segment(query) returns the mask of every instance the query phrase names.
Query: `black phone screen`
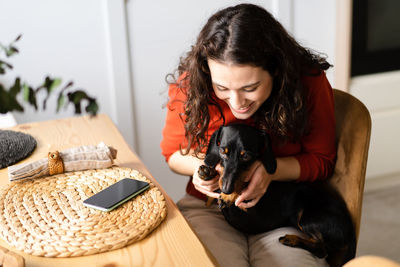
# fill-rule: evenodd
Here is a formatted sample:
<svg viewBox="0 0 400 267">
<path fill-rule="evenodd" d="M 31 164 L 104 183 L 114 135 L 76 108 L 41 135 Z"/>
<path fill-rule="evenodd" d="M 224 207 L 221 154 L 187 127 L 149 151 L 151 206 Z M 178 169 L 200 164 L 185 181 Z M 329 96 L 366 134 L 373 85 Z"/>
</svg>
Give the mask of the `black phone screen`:
<svg viewBox="0 0 400 267">
<path fill-rule="evenodd" d="M 141 181 L 128 178 L 124 178 L 94 195 L 85 200 L 83 204 L 87 206 L 105 211 L 108 211 L 127 201 L 148 188 L 149 188 L 149 183 Z"/>
</svg>

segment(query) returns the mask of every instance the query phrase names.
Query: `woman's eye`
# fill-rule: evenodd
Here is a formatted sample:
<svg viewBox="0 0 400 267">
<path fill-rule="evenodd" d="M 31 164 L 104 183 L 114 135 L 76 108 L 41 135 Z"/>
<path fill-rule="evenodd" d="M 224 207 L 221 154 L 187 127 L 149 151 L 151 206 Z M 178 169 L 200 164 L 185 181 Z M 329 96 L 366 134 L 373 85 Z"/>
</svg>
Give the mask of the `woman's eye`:
<svg viewBox="0 0 400 267">
<path fill-rule="evenodd" d="M 227 88 L 216 86 L 218 87 L 216 87 L 218 91 L 226 91 L 227 89 Z"/>
<path fill-rule="evenodd" d="M 255 87 L 247 89 L 244 89 L 245 92 L 253 92 L 257 90 L 258 86 Z"/>
</svg>

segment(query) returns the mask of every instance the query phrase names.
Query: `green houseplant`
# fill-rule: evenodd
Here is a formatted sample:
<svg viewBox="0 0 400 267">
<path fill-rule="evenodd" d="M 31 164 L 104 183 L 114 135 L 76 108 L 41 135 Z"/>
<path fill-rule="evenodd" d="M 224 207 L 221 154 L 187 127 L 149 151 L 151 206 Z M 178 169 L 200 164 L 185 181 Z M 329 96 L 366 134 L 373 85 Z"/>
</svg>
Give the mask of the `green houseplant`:
<svg viewBox="0 0 400 267">
<path fill-rule="evenodd" d="M 61 108 L 66 107 L 71 103 L 74 107 L 75 114 L 81 114 L 83 104 L 85 104 L 84 111 L 94 117 L 98 111 L 98 105 L 95 98 L 89 96 L 84 90 L 80 89 L 72 90 L 73 82 L 71 81 L 62 86 L 62 82 L 60 78 L 52 78 L 48 75 L 44 80 L 42 84 L 37 87 L 33 87 L 24 81 L 19 77 L 15 78 L 14 84 L 7 88 L 0 79 L 0 113 L 4 114 L 8 112 L 16 111 L 23 112 L 24 109 L 17 96 L 22 95 L 23 100 L 38 110 L 39 106 L 38 101 L 38 93 L 44 91 L 47 93 L 42 103 L 42 110 L 46 109 L 46 104 L 51 94 L 58 93 L 57 102 L 57 113 Z M 15 40 L 8 45 L 2 45 L 0 42 L 0 75 L 4 75 L 7 70 L 11 70 L 13 67 L 8 61 L 8 59 L 18 53 L 19 51 L 15 44 L 21 38 L 20 34 Z M 3 59 L 4 55 L 7 59 Z"/>
<path fill-rule="evenodd" d="M 6 86 L 1 79 L 1 75 L 5 74 L 7 70 L 13 69 L 13 66 L 8 62 L 9 58 L 20 52 L 14 44 L 20 40 L 21 35 L 8 45 L 4 45 L 0 43 L 0 114 L 5 114 L 13 111 L 24 112 L 24 107 L 20 104 L 21 99 L 31 105 L 37 110 L 42 106 L 42 110 L 46 109 L 46 104 L 50 95 L 58 93 L 56 112 L 72 103 L 75 114 L 81 114 L 83 104 L 84 106 L 84 111 L 92 116 L 96 115 L 98 111 L 98 105 L 95 98 L 89 96 L 84 90 L 80 89 L 72 90 L 73 82 L 69 82 L 63 86 L 61 79 L 57 78 L 45 77 L 43 83 L 37 87 L 33 87 L 19 77 L 17 77 L 11 86 Z M 37 143 L 35 139 L 28 134 L 7 130 L 0 130 L 0 169 L 9 166 L 30 155 L 36 147 Z M 43 102 L 39 103 L 39 92 L 41 97 L 44 97 Z"/>
</svg>

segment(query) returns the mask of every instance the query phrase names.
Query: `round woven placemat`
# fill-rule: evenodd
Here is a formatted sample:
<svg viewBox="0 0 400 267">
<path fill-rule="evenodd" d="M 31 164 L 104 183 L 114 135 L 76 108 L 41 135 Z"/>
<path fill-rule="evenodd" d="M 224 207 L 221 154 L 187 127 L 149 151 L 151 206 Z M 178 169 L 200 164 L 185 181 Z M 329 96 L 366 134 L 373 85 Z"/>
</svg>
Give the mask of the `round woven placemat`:
<svg viewBox="0 0 400 267">
<path fill-rule="evenodd" d="M 36 140 L 30 135 L 25 133 L 8 130 L 0 130 L 0 169 L 11 165 L 25 158 L 31 154 L 35 148 L 37 144 Z"/>
<path fill-rule="evenodd" d="M 68 257 L 89 255 L 121 248 L 134 242 L 142 239 L 159 225 L 166 216 L 166 204 L 162 193 L 147 178 L 137 171 L 128 168 L 112 167 L 114 168 L 68 173 L 18 182 L 13 182 L 0 190 L 0 236 L 9 244 L 17 249 L 36 256 L 53 257 Z M 150 188 L 143 193 L 110 212 L 104 212 L 83 206 L 82 201 L 125 177 L 150 182 Z"/>
</svg>

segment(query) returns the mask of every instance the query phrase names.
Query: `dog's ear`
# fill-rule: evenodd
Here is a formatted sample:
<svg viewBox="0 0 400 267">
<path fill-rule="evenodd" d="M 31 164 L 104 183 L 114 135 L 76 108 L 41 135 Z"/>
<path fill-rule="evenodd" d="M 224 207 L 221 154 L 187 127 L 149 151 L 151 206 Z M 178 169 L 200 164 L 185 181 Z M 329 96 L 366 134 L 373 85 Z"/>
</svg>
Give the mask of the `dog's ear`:
<svg viewBox="0 0 400 267">
<path fill-rule="evenodd" d="M 275 157 L 273 153 L 271 142 L 271 139 L 269 135 L 263 131 L 261 131 L 261 136 L 263 137 L 264 147 L 262 151 L 261 160 L 266 170 L 269 174 L 271 174 L 275 173 L 277 166 L 276 158 Z"/>
<path fill-rule="evenodd" d="M 206 155 L 204 162 L 207 166 L 214 168 L 219 162 L 220 160 L 219 148 L 220 144 L 220 139 L 221 133 L 223 129 L 223 126 L 222 126 L 212 134 L 207 150 Z"/>
</svg>

